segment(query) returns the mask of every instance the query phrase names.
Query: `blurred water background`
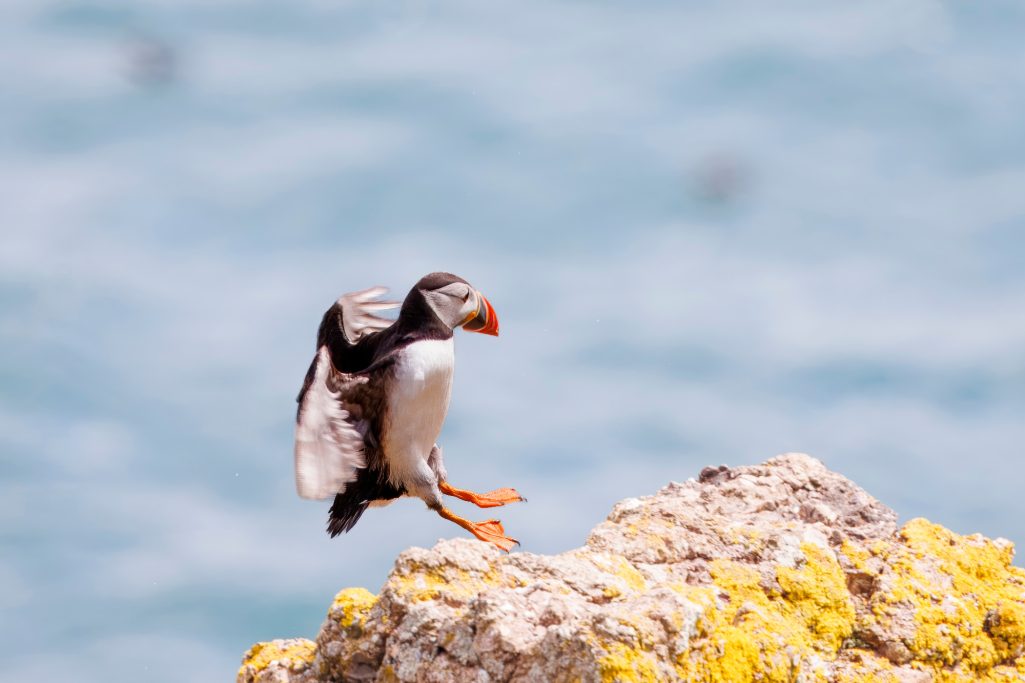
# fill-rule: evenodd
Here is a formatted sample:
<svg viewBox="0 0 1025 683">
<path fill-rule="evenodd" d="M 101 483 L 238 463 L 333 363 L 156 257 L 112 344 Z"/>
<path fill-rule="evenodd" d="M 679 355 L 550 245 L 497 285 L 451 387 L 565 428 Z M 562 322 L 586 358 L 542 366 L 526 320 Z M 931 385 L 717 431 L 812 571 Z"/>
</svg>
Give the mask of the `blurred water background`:
<svg viewBox="0 0 1025 683">
<path fill-rule="evenodd" d="M 459 336 L 453 405 L 442 439 L 453 483 L 469 487 L 517 486 L 531 501 L 499 515 L 526 551 L 551 553 L 578 546 L 615 501 L 696 475 L 705 464 L 753 464 L 785 450 L 809 451 L 908 517 L 924 516 L 955 529 L 1025 541 L 1022 451 L 1025 428 L 1025 5 L 1014 0 L 968 3 L 909 0 L 857 3 L 370 2 L 186 0 L 81 1 L 7 0 L 0 7 L 0 604 L 5 680 L 178 682 L 186 665 L 196 681 L 231 681 L 243 650 L 256 640 L 315 633 L 335 590 L 355 584 L 378 590 L 397 551 L 463 533 L 411 500 L 369 512 L 352 534 L 332 541 L 322 532 L 328 505 L 298 500 L 290 473 L 294 401 L 311 356 L 320 314 L 340 293 L 381 283 L 402 294 L 425 272 L 446 269 L 464 276 L 488 295 L 501 317 L 502 337 Z"/>
</svg>

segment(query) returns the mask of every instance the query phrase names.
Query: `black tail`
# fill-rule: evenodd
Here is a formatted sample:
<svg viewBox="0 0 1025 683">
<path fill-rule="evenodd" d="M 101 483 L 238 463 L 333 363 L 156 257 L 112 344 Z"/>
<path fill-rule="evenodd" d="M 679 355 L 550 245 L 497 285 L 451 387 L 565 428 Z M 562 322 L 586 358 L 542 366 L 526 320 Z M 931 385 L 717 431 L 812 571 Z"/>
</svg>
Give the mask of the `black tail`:
<svg viewBox="0 0 1025 683">
<path fill-rule="evenodd" d="M 345 491 L 336 495 L 330 509 L 327 530 L 331 537 L 350 531 L 357 523 L 371 502 L 378 501 L 391 500 L 403 495 L 404 491 L 397 489 L 387 482 L 386 476 L 369 468 L 358 470 L 357 480 L 347 485 Z"/>
<path fill-rule="evenodd" d="M 334 503 L 330 509 L 327 530 L 331 537 L 350 531 L 359 520 L 371 501 L 365 499 L 361 500 L 351 495 L 351 489 L 335 496 Z"/>
</svg>

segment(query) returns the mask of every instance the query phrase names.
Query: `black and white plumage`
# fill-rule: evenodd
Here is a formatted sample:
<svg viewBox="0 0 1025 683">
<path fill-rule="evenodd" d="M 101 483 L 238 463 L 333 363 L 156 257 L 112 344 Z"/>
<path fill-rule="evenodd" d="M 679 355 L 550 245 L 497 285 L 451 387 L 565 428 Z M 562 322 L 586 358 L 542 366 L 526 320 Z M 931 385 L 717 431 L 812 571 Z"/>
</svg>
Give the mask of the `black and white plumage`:
<svg viewBox="0 0 1025 683">
<path fill-rule="evenodd" d="M 453 337 L 454 328 L 498 335 L 498 317 L 487 299 L 462 278 L 446 273 L 431 273 L 420 280 L 408 293 L 394 322 L 377 315 L 400 304 L 380 300 L 387 290 L 380 286 L 342 296 L 323 316 L 318 333 L 317 350 L 299 395 L 294 450 L 296 483 L 299 496 L 316 500 L 334 496 L 327 529 L 332 536 L 351 530 L 369 505 L 384 504 L 404 495 L 420 497 L 429 507 L 482 539 L 509 551 L 515 541 L 506 537 L 498 521 L 474 523 L 455 515 L 442 505 L 442 495 L 451 495 L 487 508 L 523 499 L 513 489 L 501 489 L 482 495 L 449 486 L 440 448 L 436 442 L 448 409 L 454 364 Z"/>
</svg>

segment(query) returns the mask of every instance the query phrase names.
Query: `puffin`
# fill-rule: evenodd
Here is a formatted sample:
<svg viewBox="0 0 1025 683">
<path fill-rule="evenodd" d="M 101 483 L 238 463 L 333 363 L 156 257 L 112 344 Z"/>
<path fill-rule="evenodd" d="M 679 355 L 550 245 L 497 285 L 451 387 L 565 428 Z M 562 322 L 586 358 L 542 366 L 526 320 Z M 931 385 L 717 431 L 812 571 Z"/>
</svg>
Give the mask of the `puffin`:
<svg viewBox="0 0 1025 683">
<path fill-rule="evenodd" d="M 382 300 L 388 288 L 378 286 L 342 295 L 323 315 L 317 334 L 317 349 L 298 395 L 294 447 L 295 482 L 299 497 L 306 499 L 333 499 L 326 528 L 331 538 L 352 529 L 368 507 L 386 505 L 401 497 L 418 497 L 428 508 L 482 540 L 508 552 L 519 542 L 507 536 L 501 523 L 495 518 L 476 523 L 459 516 L 445 506 L 442 496 L 455 497 L 485 509 L 525 500 L 514 488 L 501 488 L 483 494 L 451 486 L 437 440 L 449 408 L 454 364 L 454 330 L 498 336 L 498 317 L 490 302 L 464 279 L 450 273 L 434 272 L 422 277 L 405 296 L 394 322 L 377 314 L 400 306 L 399 302 Z"/>
</svg>

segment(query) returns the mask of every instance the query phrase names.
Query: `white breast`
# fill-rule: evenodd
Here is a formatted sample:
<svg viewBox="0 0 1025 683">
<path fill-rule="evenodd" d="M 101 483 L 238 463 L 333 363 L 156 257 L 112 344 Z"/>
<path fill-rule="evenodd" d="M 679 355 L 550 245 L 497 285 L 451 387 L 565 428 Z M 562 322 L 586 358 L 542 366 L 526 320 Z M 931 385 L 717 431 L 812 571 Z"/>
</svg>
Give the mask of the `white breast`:
<svg viewBox="0 0 1025 683">
<path fill-rule="evenodd" d="M 453 342 L 451 339 L 414 342 L 403 350 L 397 363 L 388 399 L 388 409 L 382 444 L 390 469 L 392 483 L 414 489 L 414 482 L 430 472 L 426 464 L 427 458 L 440 433 L 449 404 L 454 363 Z"/>
</svg>

